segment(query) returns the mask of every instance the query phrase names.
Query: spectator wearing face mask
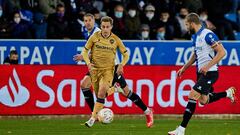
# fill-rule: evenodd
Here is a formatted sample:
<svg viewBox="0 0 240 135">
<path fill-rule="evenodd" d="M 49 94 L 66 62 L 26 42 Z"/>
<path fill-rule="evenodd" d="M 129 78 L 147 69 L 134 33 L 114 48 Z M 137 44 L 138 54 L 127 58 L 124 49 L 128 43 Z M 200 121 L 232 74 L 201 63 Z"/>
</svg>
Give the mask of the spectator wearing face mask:
<svg viewBox="0 0 240 135">
<path fill-rule="evenodd" d="M 139 34 L 138 37 L 139 40 L 150 40 L 150 27 L 146 24 L 142 24 L 140 28 Z"/>
<path fill-rule="evenodd" d="M 50 39 L 68 39 L 69 37 L 69 28 L 68 30 L 69 25 L 68 20 L 66 15 L 65 17 L 65 9 L 64 5 L 60 4 L 58 5 L 57 6 L 56 13 L 50 14 L 47 21 L 48 22 L 47 33 L 47 38 Z"/>
<path fill-rule="evenodd" d="M 167 40 L 166 33 L 166 29 L 164 25 L 165 24 L 159 24 L 156 30 L 156 38 L 154 39 L 159 40 Z"/>
<path fill-rule="evenodd" d="M 158 28 L 160 24 L 161 25 L 165 25 L 164 26 L 166 30 L 167 40 L 171 40 L 174 39 L 175 35 L 180 35 L 180 26 L 177 21 L 176 18 L 172 17 L 171 19 L 169 11 L 166 9 L 164 10 L 160 13 L 159 20 L 157 21 L 159 21 L 158 25 L 159 23 Z"/>
<path fill-rule="evenodd" d="M 157 23 L 157 18 L 155 16 L 155 7 L 153 5 L 149 4 L 147 5 L 146 6 L 144 10 L 144 14 L 141 18 L 141 23 L 143 24 L 147 24 L 150 28 L 150 38 L 153 39 L 155 38 L 155 32 L 157 32 L 153 30 L 156 30 L 157 25 L 158 21 Z"/>
<path fill-rule="evenodd" d="M 4 64 L 10 65 L 14 64 L 18 64 L 18 54 L 16 50 L 11 50 L 10 53 L 10 55 L 4 59 L 3 65 Z"/>
<path fill-rule="evenodd" d="M 124 16 L 125 18 L 124 13 L 124 8 L 123 6 L 119 4 L 120 5 L 116 5 L 114 9 L 114 16 L 112 17 L 114 21 L 113 24 L 114 28 L 113 26 L 112 32 L 119 36 L 122 39 L 126 39 L 126 28 L 125 24 L 124 20 L 125 22 Z"/>
<path fill-rule="evenodd" d="M 30 28 L 30 24 L 24 20 L 22 20 L 19 12 L 18 11 L 13 14 L 13 19 L 10 24 L 10 38 L 15 39 L 31 39 L 32 37 Z"/>
<path fill-rule="evenodd" d="M 202 21 L 204 27 L 205 27 L 213 31 L 217 28 L 215 26 L 208 18 L 208 12 L 206 10 L 202 9 L 199 11 L 199 16 L 201 21 Z"/>
<path fill-rule="evenodd" d="M 126 35 L 128 40 L 129 39 L 137 39 L 137 35 L 139 30 L 139 28 L 141 24 L 139 16 L 139 12 L 136 6 L 134 5 L 128 5 L 127 10 L 127 14 L 125 20 L 125 22 L 127 30 Z"/>
<path fill-rule="evenodd" d="M 176 35 L 179 36 L 176 38 L 185 39 L 190 39 L 190 36 L 188 32 L 187 28 L 185 24 L 185 18 L 189 13 L 188 9 L 185 7 L 181 7 L 179 13 L 176 17 L 177 20 L 180 26 L 180 35 Z"/>
</svg>

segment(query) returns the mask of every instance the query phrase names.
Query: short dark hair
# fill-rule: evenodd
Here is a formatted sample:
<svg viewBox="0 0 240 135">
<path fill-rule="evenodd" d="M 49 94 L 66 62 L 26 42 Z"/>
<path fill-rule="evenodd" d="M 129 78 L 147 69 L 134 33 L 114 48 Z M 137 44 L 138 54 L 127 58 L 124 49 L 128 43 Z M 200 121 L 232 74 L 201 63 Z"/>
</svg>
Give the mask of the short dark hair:
<svg viewBox="0 0 240 135">
<path fill-rule="evenodd" d="M 90 13 L 87 13 L 83 16 L 86 17 L 92 17 L 90 18 L 94 19 L 94 15 Z"/>
<path fill-rule="evenodd" d="M 110 22 L 111 25 L 113 25 L 113 19 L 112 18 L 108 16 L 105 16 L 101 18 L 101 23 L 104 22 Z"/>
<path fill-rule="evenodd" d="M 18 55 L 17 51 L 15 50 L 11 50 L 10 52 L 10 56 L 13 55 Z"/>
<path fill-rule="evenodd" d="M 191 23 L 192 22 L 196 24 L 201 24 L 201 22 L 198 14 L 194 13 L 191 13 L 187 15 L 186 18 L 187 22 Z"/>
<path fill-rule="evenodd" d="M 60 3 L 58 5 L 57 3 L 56 9 L 63 8 L 65 8 L 65 5 Z"/>
</svg>

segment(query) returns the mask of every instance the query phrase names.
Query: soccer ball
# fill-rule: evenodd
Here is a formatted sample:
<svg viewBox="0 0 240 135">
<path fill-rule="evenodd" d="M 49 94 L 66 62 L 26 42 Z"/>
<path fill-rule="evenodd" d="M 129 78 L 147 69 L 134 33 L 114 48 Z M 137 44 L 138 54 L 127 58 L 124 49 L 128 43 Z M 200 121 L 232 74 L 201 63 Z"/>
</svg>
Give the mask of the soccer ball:
<svg viewBox="0 0 240 135">
<path fill-rule="evenodd" d="M 108 108 L 104 108 L 98 112 L 98 120 L 103 123 L 106 124 L 108 124 L 112 122 L 113 120 L 114 115 L 112 110 Z"/>
</svg>

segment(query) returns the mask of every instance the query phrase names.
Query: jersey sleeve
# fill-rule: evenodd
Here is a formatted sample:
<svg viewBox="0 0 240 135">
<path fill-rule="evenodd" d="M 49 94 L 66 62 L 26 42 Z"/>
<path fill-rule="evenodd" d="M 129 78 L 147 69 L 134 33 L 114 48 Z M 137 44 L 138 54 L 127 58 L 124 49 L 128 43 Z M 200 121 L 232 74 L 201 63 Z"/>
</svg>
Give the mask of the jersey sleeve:
<svg viewBox="0 0 240 135">
<path fill-rule="evenodd" d="M 88 56 L 89 49 L 90 51 L 92 47 L 94 42 L 93 42 L 95 38 L 95 36 L 93 35 L 91 36 L 90 37 L 87 41 L 87 43 L 86 43 L 84 48 L 81 54 L 82 54 L 83 58 L 87 65 L 90 63 L 90 60 Z"/>
<path fill-rule="evenodd" d="M 92 48 L 93 42 L 95 38 L 95 36 L 93 35 L 91 36 L 90 36 L 86 43 L 84 48 L 88 50 L 90 50 Z"/>
<path fill-rule="evenodd" d="M 117 41 L 118 47 L 120 51 L 123 56 L 123 60 L 122 60 L 121 64 L 124 65 L 128 62 L 129 56 L 129 55 L 125 46 L 122 41 L 118 38 L 116 39 Z"/>
<path fill-rule="evenodd" d="M 211 46 L 215 44 L 215 43 L 219 41 L 219 39 L 216 34 L 212 33 L 214 32 L 210 32 L 206 34 L 205 39 L 206 43 Z"/>
</svg>

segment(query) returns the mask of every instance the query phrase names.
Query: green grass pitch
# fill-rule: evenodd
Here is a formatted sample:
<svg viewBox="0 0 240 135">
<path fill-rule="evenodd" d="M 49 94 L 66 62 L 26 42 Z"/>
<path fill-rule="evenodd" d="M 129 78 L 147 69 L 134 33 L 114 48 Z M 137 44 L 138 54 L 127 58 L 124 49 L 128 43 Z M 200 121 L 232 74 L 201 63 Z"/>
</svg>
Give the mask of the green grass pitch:
<svg viewBox="0 0 240 135">
<path fill-rule="evenodd" d="M 50 119 L 39 119 L 41 118 L 29 119 L 26 118 L 22 119 L 0 119 L 0 135 L 167 135 L 168 131 L 173 129 L 180 123 L 181 119 L 156 119 L 153 127 L 148 129 L 145 125 L 145 121 L 144 117 L 139 117 L 139 119 L 126 119 L 122 118 L 116 119 L 110 124 L 102 124 L 98 122 L 91 128 L 86 128 L 83 123 L 88 119 L 78 119 L 74 118 L 56 119 L 58 118 Z M 240 135 L 240 119 L 232 120 L 234 119 L 228 120 L 224 120 L 192 119 L 190 123 L 186 132 L 186 135 Z"/>
</svg>

